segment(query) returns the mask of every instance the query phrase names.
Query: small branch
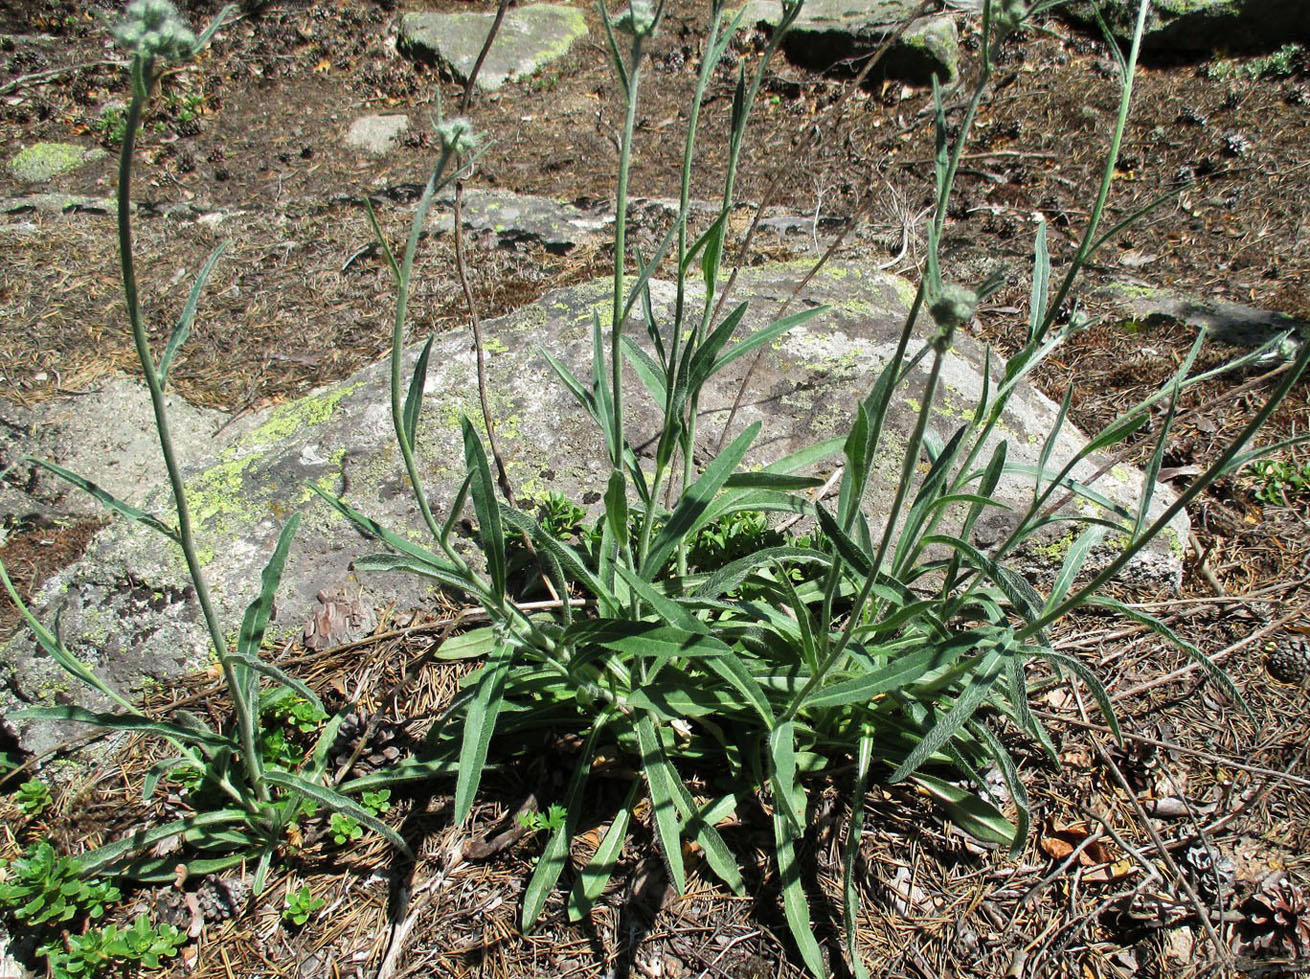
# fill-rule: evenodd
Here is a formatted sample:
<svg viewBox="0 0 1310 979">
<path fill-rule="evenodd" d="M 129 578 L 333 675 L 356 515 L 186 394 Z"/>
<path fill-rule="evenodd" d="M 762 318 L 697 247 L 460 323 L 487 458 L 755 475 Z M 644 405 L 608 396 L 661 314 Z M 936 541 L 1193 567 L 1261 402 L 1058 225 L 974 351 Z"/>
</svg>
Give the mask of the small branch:
<svg viewBox="0 0 1310 979">
<path fill-rule="evenodd" d="M 0 96 L 6 95 L 28 85 L 39 84 L 56 78 L 64 74 L 101 67 L 109 67 L 124 68 L 130 65 L 130 61 L 104 60 L 60 67 L 31 73 L 14 79 L 0 86 Z"/>
</svg>

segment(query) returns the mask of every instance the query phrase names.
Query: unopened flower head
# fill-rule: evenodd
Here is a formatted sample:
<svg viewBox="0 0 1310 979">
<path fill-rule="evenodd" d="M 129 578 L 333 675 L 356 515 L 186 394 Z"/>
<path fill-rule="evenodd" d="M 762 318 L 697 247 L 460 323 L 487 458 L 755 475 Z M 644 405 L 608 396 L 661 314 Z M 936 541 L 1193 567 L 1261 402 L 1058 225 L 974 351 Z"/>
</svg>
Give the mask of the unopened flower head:
<svg viewBox="0 0 1310 979">
<path fill-rule="evenodd" d="M 644 37 L 650 35 L 654 29 L 656 17 L 656 13 L 649 0 L 631 0 L 630 5 L 617 16 L 614 22 L 615 28 L 621 32 L 630 34 L 637 37 Z"/>
<path fill-rule="evenodd" d="M 939 328 L 938 334 L 934 339 L 934 345 L 943 349 L 948 346 L 954 331 L 974 317 L 979 297 L 976 292 L 960 285 L 948 282 L 944 283 L 939 294 L 930 306 L 929 311 L 932 318 Z"/>
<path fill-rule="evenodd" d="M 998 36 L 1004 38 L 1015 30 L 1029 13 L 1029 8 L 1025 0 L 1000 0 L 999 7 L 996 13 L 996 25 Z"/>
<path fill-rule="evenodd" d="M 473 151 L 477 147 L 478 138 L 471 123 L 466 118 L 458 117 L 444 122 L 437 127 L 437 134 L 444 149 L 457 155 L 465 154 Z"/>
<path fill-rule="evenodd" d="M 115 40 L 130 52 L 147 60 L 158 57 L 168 60 L 183 60 L 193 55 L 197 42 L 196 36 L 181 18 L 173 4 L 167 0 L 133 0 L 126 9 L 123 19 L 114 30 Z"/>
</svg>

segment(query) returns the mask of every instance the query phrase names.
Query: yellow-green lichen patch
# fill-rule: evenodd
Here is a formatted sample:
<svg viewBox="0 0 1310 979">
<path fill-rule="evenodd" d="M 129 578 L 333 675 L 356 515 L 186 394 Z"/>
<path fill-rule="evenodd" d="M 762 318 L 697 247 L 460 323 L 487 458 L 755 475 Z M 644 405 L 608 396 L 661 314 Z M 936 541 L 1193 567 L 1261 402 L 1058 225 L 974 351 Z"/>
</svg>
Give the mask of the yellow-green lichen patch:
<svg viewBox="0 0 1310 979">
<path fill-rule="evenodd" d="M 251 447 L 283 442 L 298 431 L 310 426 L 325 422 L 344 398 L 364 384 L 363 380 L 350 385 L 334 388 L 319 394 L 312 394 L 304 398 L 278 406 L 272 410 L 266 421 L 241 439 L 224 454 L 238 453 Z"/>
</svg>

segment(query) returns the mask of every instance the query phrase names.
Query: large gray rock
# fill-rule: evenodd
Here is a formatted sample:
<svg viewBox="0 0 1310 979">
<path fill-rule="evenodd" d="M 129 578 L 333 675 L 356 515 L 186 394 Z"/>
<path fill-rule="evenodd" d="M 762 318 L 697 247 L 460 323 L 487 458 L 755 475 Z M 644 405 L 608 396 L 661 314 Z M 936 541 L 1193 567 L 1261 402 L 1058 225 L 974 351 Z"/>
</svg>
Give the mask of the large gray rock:
<svg viewBox="0 0 1310 979">
<path fill-rule="evenodd" d="M 1232 51 L 1271 48 L 1298 41 L 1310 43 L 1310 4 L 1303 0 L 1154 0 L 1147 18 L 1142 49 L 1152 53 L 1207 54 L 1217 50 Z M 1126 42 L 1132 38 L 1138 7 L 1136 0 L 1079 0 L 1061 8 L 1071 19 L 1095 29 L 1093 2 L 1099 6 L 1103 18 L 1117 37 Z"/>
<path fill-rule="evenodd" d="M 531 76 L 548 64 L 567 54 L 575 42 L 586 36 L 586 24 L 581 11 L 574 7 L 545 3 L 538 3 L 510 9 L 506 14 L 477 78 L 476 87 L 485 91 L 497 90 L 509 79 Z M 408 57 L 437 64 L 461 83 L 466 81 L 484 44 L 494 19 L 492 13 L 460 13 L 446 14 L 426 12 L 405 14 L 401 20 L 398 49 Z"/>
<path fill-rule="evenodd" d="M 842 62 L 866 57 L 879 49 L 906 21 L 914 17 L 922 5 L 915 0 L 808 0 L 783 42 L 784 51 L 794 63 L 822 71 Z M 944 81 L 953 81 L 958 73 L 959 54 L 957 29 L 950 16 L 918 17 L 890 46 L 878 68 L 883 74 L 925 84 L 936 74 Z M 782 18 L 781 4 L 774 0 L 748 0 L 744 25 L 775 27 Z"/>
<path fill-rule="evenodd" d="M 417 541 L 425 538 L 395 446 L 387 394 L 388 364 L 383 361 L 297 402 L 269 408 L 249 418 L 227 444 L 204 440 L 181 451 L 192 463 L 188 484 L 203 562 L 226 629 L 234 633 L 283 522 L 295 511 L 304 517 L 278 596 L 275 632 L 300 632 L 320 592 L 344 588 L 379 603 L 420 606 L 432 598 L 424 582 L 401 575 L 354 576 L 351 561 L 383 548 L 359 534 L 307 488 L 311 482 L 343 496 L 351 505 Z M 914 290 L 906 281 L 862 265 L 830 265 L 812 279 L 791 309 L 827 303 L 832 308 L 766 348 L 734 428 L 763 424 L 747 463 L 765 464 L 825 438 L 842 435 L 876 371 L 890 356 Z M 553 490 L 589 504 L 604 490 L 608 467 L 597 431 L 553 375 L 540 351 L 549 350 L 581 376 L 590 376 L 592 310 L 608 315 L 608 282 L 596 282 L 551 292 L 529 308 L 485 324 L 489 394 L 509 477 L 525 501 Z M 39 600 L 45 622 L 59 615 L 65 642 L 125 688 L 138 679 L 205 663 L 208 649 L 179 553 L 145 530 L 119 521 L 98 534 L 83 559 L 48 582 Z M 463 334 L 446 334 L 433 343 L 417 452 L 435 513 L 445 514 L 464 474 L 459 417 L 479 418 L 474 352 Z M 946 361 L 932 427 L 944 439 L 960 424 L 981 392 L 983 351 L 964 335 Z M 879 520 L 885 514 L 903 446 L 917 410 L 920 375 L 895 401 L 865 508 Z M 29 699 L 88 698 L 39 655 L 24 634 L 0 653 L 12 672 L 10 688 Z M 1010 443 L 1010 460 L 1034 462 L 1057 414 L 1055 405 L 1034 391 L 1022 391 L 996 432 Z M 764 326 L 801 282 L 809 262 L 742 270 L 737 297 L 751 300 L 747 327 Z M 745 357 L 706 387 L 701 404 L 702 453 L 714 443 L 746 369 Z M 1179 541 L 1187 534 L 1184 517 L 1134 569 L 1137 576 L 1172 582 L 1181 574 Z M 633 444 L 648 452 L 658 413 L 630 375 L 627 416 Z M 1125 467 L 1113 467 L 1094 482 L 1099 492 L 1128 503 L 1137 499 L 1141 476 Z M 1032 491 L 1018 478 L 1002 484 L 996 495 L 1023 510 Z M 1046 541 L 1028 557 L 1031 564 L 1058 562 L 1067 539 Z M 655 314 L 666 317 L 675 293 L 669 282 L 652 283 Z M 40 749 L 52 741 L 51 729 L 23 726 L 19 732 L 26 747 Z M 1066 428 L 1052 459 L 1064 460 L 1084 443 L 1080 435 Z M 994 522 L 979 531 L 984 546 L 1000 538 L 1006 528 Z M 158 491 L 146 507 L 166 513 L 165 494 Z M 1088 462 L 1075 475 L 1092 480 L 1096 467 Z M 1157 512 L 1171 496 L 1161 488 L 1155 506 Z M 417 349 L 406 353 L 406 378 Z"/>
</svg>

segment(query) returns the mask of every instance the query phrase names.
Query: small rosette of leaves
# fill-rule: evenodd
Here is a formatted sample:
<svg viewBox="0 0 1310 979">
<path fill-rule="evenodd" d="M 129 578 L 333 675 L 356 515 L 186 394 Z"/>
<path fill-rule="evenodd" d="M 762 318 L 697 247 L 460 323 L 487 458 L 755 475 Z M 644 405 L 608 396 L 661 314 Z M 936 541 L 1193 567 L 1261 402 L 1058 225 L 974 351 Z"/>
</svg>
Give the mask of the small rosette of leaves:
<svg viewBox="0 0 1310 979">
<path fill-rule="evenodd" d="M 93 919 L 101 917 L 107 906 L 120 899 L 120 892 L 114 885 L 97 879 L 83 879 L 81 869 L 73 859 L 59 854 L 49 842 L 42 840 L 29 849 L 26 855 L 12 861 L 5 870 L 5 880 L 0 881 L 0 904 L 16 921 L 29 926 L 66 923 L 85 917 Z"/>
</svg>

